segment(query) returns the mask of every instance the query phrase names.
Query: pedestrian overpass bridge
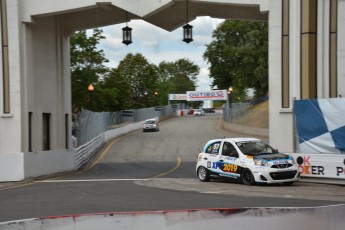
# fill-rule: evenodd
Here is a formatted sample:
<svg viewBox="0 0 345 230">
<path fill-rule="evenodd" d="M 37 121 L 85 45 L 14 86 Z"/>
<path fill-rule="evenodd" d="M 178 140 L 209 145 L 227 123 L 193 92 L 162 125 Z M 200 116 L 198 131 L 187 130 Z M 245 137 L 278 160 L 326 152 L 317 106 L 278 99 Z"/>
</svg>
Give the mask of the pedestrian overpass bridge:
<svg viewBox="0 0 345 230">
<path fill-rule="evenodd" d="M 172 31 L 186 24 L 186 0 L 11 0 L 0 0 L 1 35 L 0 78 L 0 181 L 19 181 L 27 178 L 74 169 L 69 156 L 75 153 L 71 143 L 71 84 L 69 42 L 69 37 L 74 31 L 127 22 L 126 20 L 143 20 L 168 31 Z M 345 11 L 345 1 L 339 0 L 322 1 L 310 0 L 303 1 L 277 0 L 188 0 L 188 22 L 198 17 L 207 16 L 217 18 L 267 21 L 269 25 L 269 46 L 270 142 L 281 150 L 292 151 L 294 147 L 293 117 L 292 113 L 293 99 L 322 98 L 336 97 L 345 94 L 345 80 L 345 65 L 336 64 L 345 62 L 345 16 L 338 13 Z M 280 135 L 283 129 L 285 136 Z"/>
</svg>

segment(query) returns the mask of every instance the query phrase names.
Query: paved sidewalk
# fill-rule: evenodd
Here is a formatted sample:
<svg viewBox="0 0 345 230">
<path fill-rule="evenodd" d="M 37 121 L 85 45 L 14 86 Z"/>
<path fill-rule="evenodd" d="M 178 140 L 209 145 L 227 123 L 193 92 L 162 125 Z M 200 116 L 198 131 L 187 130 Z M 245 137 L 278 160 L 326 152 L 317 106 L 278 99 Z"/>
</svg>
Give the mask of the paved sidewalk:
<svg viewBox="0 0 345 230">
<path fill-rule="evenodd" d="M 301 177 L 300 182 L 312 183 L 329 184 L 345 186 L 345 179 L 339 179 L 325 178 L 321 178 L 305 177 Z"/>
</svg>

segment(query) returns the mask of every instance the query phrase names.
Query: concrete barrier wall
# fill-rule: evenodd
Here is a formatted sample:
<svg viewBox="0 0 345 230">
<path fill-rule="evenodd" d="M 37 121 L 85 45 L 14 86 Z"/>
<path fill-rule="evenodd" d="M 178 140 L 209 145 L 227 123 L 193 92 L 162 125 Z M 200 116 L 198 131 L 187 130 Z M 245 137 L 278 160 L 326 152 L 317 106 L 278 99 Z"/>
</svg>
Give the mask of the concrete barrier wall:
<svg viewBox="0 0 345 230">
<path fill-rule="evenodd" d="M 336 205 L 334 206 L 329 206 L 309 208 L 254 208 L 220 209 L 190 210 L 180 211 L 166 211 L 130 213 L 111 213 L 54 217 L 38 218 L 6 222 L 0 223 L 0 230 L 46 230 L 56 230 L 60 229 L 69 230 L 92 230 L 96 229 L 109 230 L 117 229 L 126 230 L 145 230 L 158 229 L 162 230 L 166 229 L 187 230 L 195 229 L 199 230 L 222 229 L 245 229 L 268 230 L 298 230 L 302 229 L 343 230 L 344 228 L 345 205 Z"/>
<path fill-rule="evenodd" d="M 226 130 L 237 133 L 262 137 L 266 139 L 270 138 L 269 137 L 269 130 L 265 128 L 261 128 L 245 126 L 243 125 L 225 122 L 222 119 L 221 123 L 221 127 Z"/>
<path fill-rule="evenodd" d="M 118 137 L 125 134 L 141 129 L 143 127 L 144 121 L 140 121 L 142 122 L 139 122 L 131 124 L 115 129 L 106 131 L 105 134 L 105 142 L 109 141 L 110 140 Z M 159 118 L 154 118 L 157 119 Z"/>
<path fill-rule="evenodd" d="M 73 149 L 66 149 L 64 150 L 56 150 L 37 152 L 21 153 L 17 153 L 1 154 L 0 159 L 0 181 L 4 182 L 7 181 L 21 181 L 27 178 L 37 177 L 39 176 L 48 175 L 60 172 L 68 171 L 72 171 L 76 169 L 74 164 L 75 152 L 77 152 Z"/>
<path fill-rule="evenodd" d="M 24 158 L 24 168 L 25 178 L 31 178 L 45 175 L 49 175 L 61 172 L 72 171 L 76 169 L 74 164 L 75 154 L 76 153 L 75 149 L 68 149 L 64 150 L 55 150 L 39 152 L 31 152 L 23 154 Z"/>
<path fill-rule="evenodd" d="M 24 179 L 24 153 L 6 153 L 4 154 L 0 154 L 0 182 L 7 181 L 20 181 Z"/>
<path fill-rule="evenodd" d="M 141 129 L 143 125 L 144 121 L 136 123 L 130 124 L 119 128 L 107 131 L 101 135 L 104 137 L 99 144 L 98 136 L 86 144 L 75 149 L 69 149 L 45 151 L 38 152 L 18 153 L 0 154 L 0 182 L 15 181 L 21 181 L 28 178 L 31 178 L 58 173 L 77 170 L 81 165 L 79 157 L 86 159 L 81 163 L 84 163 L 106 142 L 112 139 L 131 132 Z M 159 119 L 157 116 L 155 119 Z M 86 147 L 87 151 L 84 151 Z"/>
</svg>

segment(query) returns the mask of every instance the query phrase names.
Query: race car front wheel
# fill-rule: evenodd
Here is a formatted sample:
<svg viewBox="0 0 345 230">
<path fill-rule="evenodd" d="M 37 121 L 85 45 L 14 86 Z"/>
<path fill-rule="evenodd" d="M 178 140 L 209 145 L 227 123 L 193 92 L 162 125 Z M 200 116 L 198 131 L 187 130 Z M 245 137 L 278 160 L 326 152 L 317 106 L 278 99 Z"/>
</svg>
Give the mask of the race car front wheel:
<svg viewBox="0 0 345 230">
<path fill-rule="evenodd" d="M 208 170 L 204 167 L 200 166 L 197 171 L 197 174 L 200 180 L 204 182 L 208 182 L 210 179 L 210 174 Z"/>
<path fill-rule="evenodd" d="M 249 185 L 253 185 L 255 184 L 255 180 L 253 175 L 251 171 L 248 169 L 244 169 L 241 174 L 241 176 L 243 184 Z"/>
</svg>

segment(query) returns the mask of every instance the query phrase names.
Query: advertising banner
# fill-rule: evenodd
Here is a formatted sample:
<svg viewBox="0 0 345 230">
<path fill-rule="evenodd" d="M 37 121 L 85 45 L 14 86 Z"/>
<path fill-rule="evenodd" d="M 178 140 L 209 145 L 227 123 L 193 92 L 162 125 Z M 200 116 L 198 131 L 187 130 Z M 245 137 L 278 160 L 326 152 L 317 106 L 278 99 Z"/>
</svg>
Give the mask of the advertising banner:
<svg viewBox="0 0 345 230">
<path fill-rule="evenodd" d="M 296 100 L 294 104 L 294 110 L 296 117 L 296 125 L 300 150 L 300 152 L 307 153 L 340 153 L 345 154 L 345 98 L 333 98 L 329 99 Z"/>
<path fill-rule="evenodd" d="M 185 94 L 169 94 L 169 100 L 187 100 L 187 95 Z"/>
<path fill-rule="evenodd" d="M 211 91 L 187 91 L 187 101 L 195 101 L 212 100 L 227 100 L 228 98 L 227 91 L 225 90 L 213 90 Z"/>
<path fill-rule="evenodd" d="M 328 178 L 341 179 L 345 179 L 345 155 L 339 154 L 311 154 L 295 153 L 290 154 L 294 158 L 297 163 L 302 177 L 311 177 Z"/>
</svg>

